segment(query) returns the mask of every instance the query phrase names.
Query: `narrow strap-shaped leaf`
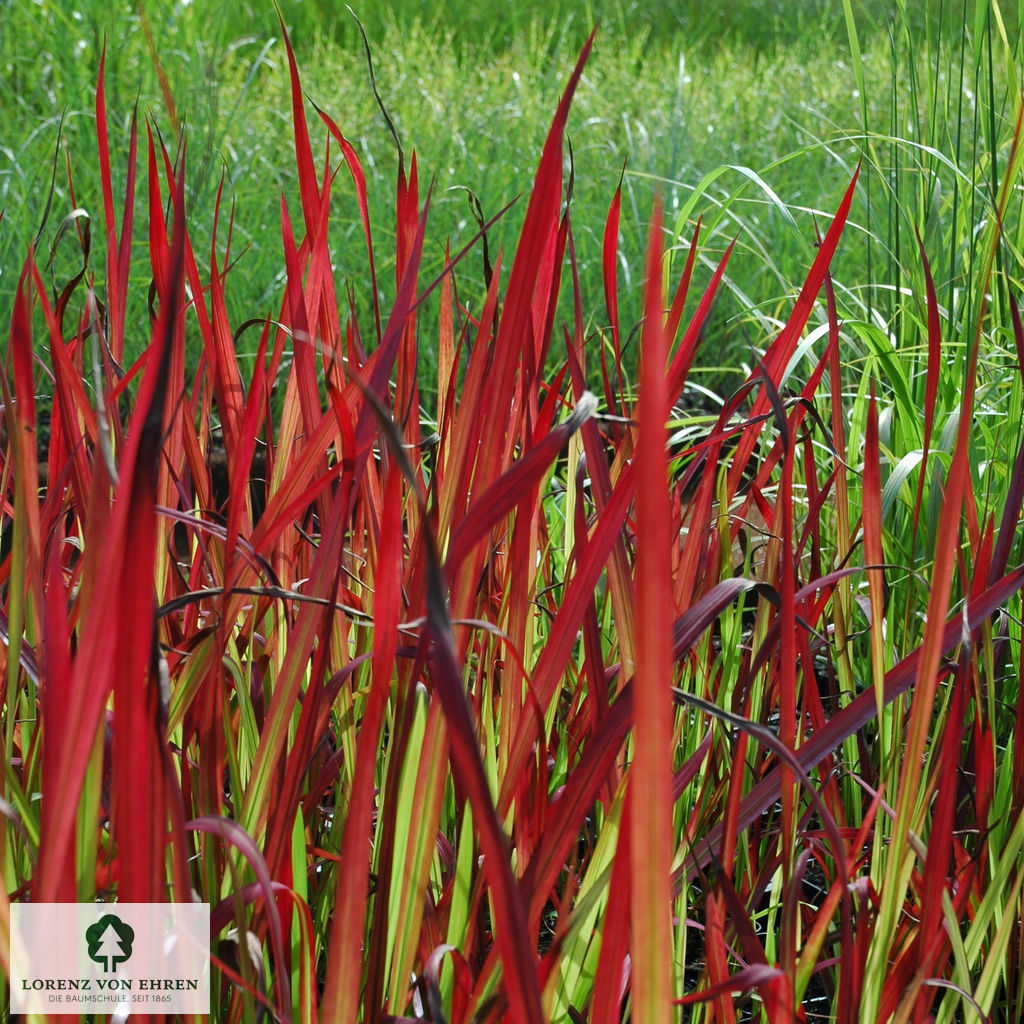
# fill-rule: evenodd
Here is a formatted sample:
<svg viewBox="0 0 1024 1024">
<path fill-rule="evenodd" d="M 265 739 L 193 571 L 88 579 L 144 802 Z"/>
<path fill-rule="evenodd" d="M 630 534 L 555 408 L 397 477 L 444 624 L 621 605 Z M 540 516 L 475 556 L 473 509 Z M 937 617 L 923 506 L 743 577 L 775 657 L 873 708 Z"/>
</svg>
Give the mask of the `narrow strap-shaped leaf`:
<svg viewBox="0 0 1024 1024">
<path fill-rule="evenodd" d="M 316 107 L 319 115 L 340 147 L 350 174 L 355 190 L 367 251 L 377 342 L 381 340 L 381 317 L 375 266 L 365 173 L 354 149 L 348 140 L 342 133 L 333 119 L 325 112 Z"/>
<path fill-rule="evenodd" d="M 591 1024 L 621 1024 L 624 998 L 631 977 L 631 959 L 628 954 L 631 902 L 632 858 L 630 844 L 632 798 L 627 788 L 608 889 L 607 903 L 602 930 L 602 941 L 592 1003 Z"/>
<path fill-rule="evenodd" d="M 443 705 L 449 726 L 450 756 L 453 771 L 467 792 L 472 809 L 495 914 L 495 941 L 501 961 L 513 1024 L 532 1024 L 543 1019 L 538 982 L 522 899 L 511 868 L 508 844 L 491 798 L 477 742 L 473 718 L 458 668 L 445 595 L 441 566 L 432 536 L 426 534 L 428 566 L 427 614 L 432 643 L 431 664 L 434 683 Z"/>
<path fill-rule="evenodd" d="M 782 376 L 810 314 L 845 227 L 852 203 L 859 174 L 859 166 L 853 176 L 804 282 L 787 322 L 764 356 L 763 363 L 766 377 L 778 387 Z M 730 493 L 735 492 L 757 440 L 755 431 L 740 438 L 730 475 L 729 486 Z M 769 402 L 766 392 L 762 391 L 753 401 L 752 418 L 767 412 Z"/>
<path fill-rule="evenodd" d="M 661 209 L 657 203 L 651 221 L 647 255 L 638 412 L 637 474 L 636 663 L 634 682 L 633 758 L 628 777 L 632 794 L 631 841 L 631 936 L 633 1019 L 644 1024 L 668 1024 L 671 1018 L 672 973 L 669 871 L 673 852 L 671 782 L 672 739 L 674 718 L 670 686 L 672 675 L 671 641 L 672 599 L 669 556 L 671 523 L 667 476 L 667 423 L 669 404 L 666 376 L 667 348 L 664 331 L 661 262 Z"/>
<path fill-rule="evenodd" d="M 602 252 L 603 279 L 605 300 L 612 340 L 612 345 L 616 363 L 616 372 L 621 382 L 621 351 L 619 322 L 617 268 L 619 248 L 619 228 L 622 181 L 621 177 L 610 205 L 605 224 Z M 624 406 L 621 401 L 621 395 L 612 395 L 609 374 L 605 371 L 604 378 L 606 385 L 605 396 L 609 409 L 620 415 L 624 414 Z M 602 345 L 602 360 L 604 360 L 604 350 Z"/>
<path fill-rule="evenodd" d="M 341 845 L 341 863 L 345 871 L 339 871 L 336 902 L 327 950 L 327 977 L 323 1000 L 323 1011 L 330 1020 L 357 1020 L 362 988 L 364 933 L 368 891 L 364 879 L 369 877 L 375 776 L 384 714 L 391 686 L 402 600 L 401 591 L 403 537 L 400 474 L 393 470 L 385 490 L 379 562 L 375 576 L 374 621 L 374 643 L 371 684 L 358 735 L 354 771 Z"/>
<path fill-rule="evenodd" d="M 793 752 L 803 771 L 809 772 L 849 737 L 854 735 L 878 714 L 874 692 L 869 689 L 861 692 L 820 730 L 816 732 Z M 1024 587 L 1024 566 L 1020 566 L 987 588 L 966 610 L 966 624 L 969 631 L 975 630 L 1012 596 Z M 740 828 L 746 828 L 778 799 L 781 770 L 777 767 L 770 772 L 745 795 L 741 803 L 738 822 Z M 920 645 L 886 673 L 884 693 L 886 705 L 890 704 L 916 681 L 922 658 Z M 964 620 L 958 615 L 944 625 L 938 647 L 940 654 L 946 654 L 962 641 L 964 633 Z M 687 884 L 695 878 L 697 868 L 707 867 L 711 855 L 698 850 L 692 863 L 685 865 L 676 872 L 674 878 L 676 885 Z M 715 850 L 721 842 L 722 826 L 716 823 L 707 834 L 708 849 Z"/>
<path fill-rule="evenodd" d="M 184 308 L 184 184 L 180 178 L 174 201 L 175 215 L 168 264 L 170 272 L 161 301 L 149 361 L 130 428 L 115 499 L 116 513 L 109 542 L 123 547 L 126 554 L 119 579 L 105 583 L 106 599 L 113 603 L 113 587 L 120 587 L 117 605 L 119 658 L 114 684 L 113 776 L 115 809 L 115 834 L 121 866 L 120 897 L 126 902 L 161 902 L 165 897 L 166 792 L 164 787 L 163 730 L 166 695 L 161 692 L 159 653 L 156 646 L 154 572 L 156 545 L 155 504 L 173 345 L 179 337 L 178 322 Z"/>
<path fill-rule="evenodd" d="M 288 60 L 291 94 L 293 131 L 302 209 L 307 232 L 314 233 L 318 220 L 320 197 L 305 113 L 299 74 L 289 35 L 279 11 L 279 17 Z"/>
<path fill-rule="evenodd" d="M 519 459 L 497 480 L 485 490 L 460 522 L 453 534 L 445 562 L 446 574 L 450 579 L 471 549 L 488 535 L 493 526 L 500 522 L 530 491 L 539 481 L 572 435 L 595 412 L 596 400 L 586 393 L 571 416 L 553 429 Z"/>
<path fill-rule="evenodd" d="M 275 983 L 278 1001 L 278 1012 L 283 1014 L 286 1021 L 290 1000 L 288 993 L 288 981 L 284 966 L 287 962 L 285 954 L 281 921 L 274 898 L 275 884 L 272 880 L 266 863 L 258 845 L 250 834 L 236 822 L 225 818 L 210 816 L 204 816 L 188 821 L 186 827 L 191 830 L 203 832 L 217 837 L 235 846 L 243 855 L 256 876 L 259 892 L 262 896 L 270 934 L 270 944 L 276 966 Z M 211 915 L 211 936 L 216 935 L 226 926 L 237 905 L 232 900 L 225 900 Z"/>
</svg>

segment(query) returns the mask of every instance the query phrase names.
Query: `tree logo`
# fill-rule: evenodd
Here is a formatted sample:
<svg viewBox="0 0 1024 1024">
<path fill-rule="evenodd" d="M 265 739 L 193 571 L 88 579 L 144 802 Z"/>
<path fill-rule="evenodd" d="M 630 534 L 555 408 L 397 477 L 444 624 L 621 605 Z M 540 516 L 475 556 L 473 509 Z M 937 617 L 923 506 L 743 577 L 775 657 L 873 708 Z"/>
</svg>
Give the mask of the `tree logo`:
<svg viewBox="0 0 1024 1024">
<path fill-rule="evenodd" d="M 94 924 L 88 927 L 85 933 L 88 945 L 88 954 L 91 960 L 101 965 L 106 973 L 113 972 L 118 964 L 126 962 L 132 956 L 132 946 L 135 934 L 133 929 L 114 914 L 105 914 Z"/>
</svg>

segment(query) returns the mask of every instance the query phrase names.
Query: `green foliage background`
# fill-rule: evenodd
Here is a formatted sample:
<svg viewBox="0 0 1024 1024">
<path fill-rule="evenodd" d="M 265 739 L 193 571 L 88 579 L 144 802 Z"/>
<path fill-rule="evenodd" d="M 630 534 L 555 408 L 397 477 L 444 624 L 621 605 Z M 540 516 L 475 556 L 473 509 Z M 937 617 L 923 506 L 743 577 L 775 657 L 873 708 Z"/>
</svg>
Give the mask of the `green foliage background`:
<svg viewBox="0 0 1024 1024">
<path fill-rule="evenodd" d="M 415 150 L 434 188 L 424 269 L 427 276 L 440 271 L 446 238 L 456 250 L 476 232 L 467 188 L 489 218 L 528 186 L 548 119 L 579 47 L 593 25 L 599 25 L 596 47 L 569 120 L 575 173 L 574 221 L 586 312 L 601 323 L 604 309 L 596 266 L 607 205 L 624 167 L 623 278 L 628 303 L 637 301 L 643 229 L 655 190 L 663 195 L 674 242 L 689 238 L 696 215 L 705 217 L 706 263 L 738 233 L 728 290 L 716 309 L 704 358 L 708 383 L 720 389 L 763 341 L 763 327 L 784 305 L 809 263 L 814 234 L 811 211 L 832 212 L 863 149 L 863 127 L 914 139 L 922 115 L 910 109 L 915 83 L 933 77 L 936 95 L 955 92 L 955 61 L 969 11 L 933 2 L 898 12 L 879 0 L 853 5 L 863 60 L 854 68 L 842 2 L 747 0 L 713 12 L 702 3 L 413 3 L 353 5 L 369 37 L 377 85 L 407 154 Z M 237 321 L 273 310 L 280 296 L 280 195 L 296 203 L 287 83 L 277 14 L 270 4 L 215 5 L 207 2 L 3 2 L 0 6 L 0 56 L 8 88 L 0 110 L 0 307 L 10 308 L 15 268 L 41 227 L 60 126 L 64 129 L 52 205 L 38 245 L 48 251 L 59 238 L 58 225 L 76 207 L 99 213 L 93 105 L 97 66 L 105 43 L 115 159 L 122 159 L 133 107 L 171 142 L 186 130 L 192 222 L 208 231 L 220 181 L 237 212 L 232 252 L 241 259 L 229 279 L 229 311 Z M 281 5 L 313 101 L 331 110 L 365 162 L 375 232 L 393 232 L 394 214 L 387 204 L 398 158 L 370 86 L 365 53 L 355 19 L 342 3 L 293 1 Z M 355 202 L 338 189 L 338 278 L 352 285 L 358 310 L 370 302 L 360 260 L 346 261 L 345 242 L 359 233 Z M 832 272 L 867 289 L 871 269 L 865 240 L 875 229 L 863 203 Z M 972 111 L 939 103 L 927 131 L 944 133 L 950 151 L 961 120 L 970 131 Z M 491 251 L 513 242 L 524 211 L 515 206 L 491 233 Z M 71 275 L 58 244 L 53 255 L 54 280 Z M 694 191 L 706 173 L 728 167 L 701 195 Z M 481 260 L 461 285 L 484 281 Z M 67 185 L 65 151 L 74 169 L 74 198 Z M 640 309 L 626 305 L 624 320 L 636 323 Z M 1017 12 L 1005 13 L 1007 32 L 1014 32 Z M 1011 74 L 995 86 L 1011 96 Z M 144 330 L 146 311 L 131 311 Z"/>
</svg>

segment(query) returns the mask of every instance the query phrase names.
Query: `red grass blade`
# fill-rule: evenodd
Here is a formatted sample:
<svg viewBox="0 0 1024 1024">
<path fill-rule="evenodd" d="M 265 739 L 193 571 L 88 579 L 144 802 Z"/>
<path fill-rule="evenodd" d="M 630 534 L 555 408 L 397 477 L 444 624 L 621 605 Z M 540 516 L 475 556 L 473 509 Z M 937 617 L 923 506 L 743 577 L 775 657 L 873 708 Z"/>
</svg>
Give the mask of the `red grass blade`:
<svg viewBox="0 0 1024 1024">
<path fill-rule="evenodd" d="M 469 552 L 488 535 L 493 526 L 497 524 L 525 498 L 539 481 L 572 435 L 595 411 L 596 403 L 592 396 L 585 395 L 569 418 L 554 428 L 510 467 L 503 475 L 484 491 L 454 531 L 445 562 L 446 576 L 452 578 Z"/>
<path fill-rule="evenodd" d="M 610 205 L 606 221 L 603 242 L 602 259 L 605 301 L 608 314 L 617 374 L 621 374 L 621 355 L 618 307 L 617 267 L 619 247 L 619 226 L 622 182 L 620 177 L 620 181 Z M 610 388 L 606 389 L 606 400 L 609 409 L 620 415 L 625 415 L 625 407 L 621 392 L 621 375 L 619 395 L 612 395 Z M 606 371 L 604 377 L 606 384 L 610 381 Z M 602 363 L 605 359 L 603 346 L 601 352 Z"/>
<path fill-rule="evenodd" d="M 636 465 L 639 478 L 637 489 L 636 652 L 637 661 L 634 688 L 634 751 L 629 776 L 632 799 L 631 830 L 631 925 L 633 1020 L 650 1024 L 670 1022 L 672 989 L 670 872 L 673 849 L 671 782 L 671 746 L 674 717 L 669 681 L 672 677 L 670 634 L 672 618 L 672 593 L 670 577 L 670 505 L 668 496 L 667 427 L 669 404 L 666 377 L 667 350 L 663 321 L 664 303 L 661 284 L 661 208 L 658 204 L 652 217 L 646 267 L 645 316 L 642 338 Z"/>
<path fill-rule="evenodd" d="M 715 1000 L 732 993 L 744 992 L 757 987 L 767 986 L 781 977 L 783 972 L 766 964 L 756 964 L 742 968 L 734 974 L 711 986 L 683 997 L 675 1001 L 677 1005 L 690 1005 Z M 785 1022 L 786 1017 L 773 1016 L 768 1018 L 773 1024 Z M 767 1009 L 768 1003 L 766 999 L 765 1004 Z M 788 1019 L 792 1019 L 791 1014 Z"/>
<path fill-rule="evenodd" d="M 1016 525 L 1019 521 L 1024 503 L 1024 443 L 1017 452 L 993 554 L 987 582 L 991 585 L 1000 576 L 1005 573 L 1013 546 L 1017 539 Z M 1024 379 L 1024 329 L 1018 305 L 1011 292 L 1008 297 L 1018 362 L 1018 370 Z M 1024 749 L 1024 744 L 1014 749 Z"/>
<path fill-rule="evenodd" d="M 125 508 L 121 517 L 115 511 L 114 530 L 123 525 L 124 534 L 112 533 L 111 542 L 122 544 L 126 556 L 120 579 L 107 584 L 107 601 L 120 584 L 119 668 L 113 688 L 115 706 L 113 747 L 115 830 L 121 867 L 120 898 L 126 902 L 161 902 L 165 897 L 166 796 L 163 775 L 163 730 L 166 695 L 161 693 L 159 654 L 154 631 L 155 599 L 153 573 L 156 550 L 156 492 L 163 437 L 168 378 L 173 346 L 184 343 L 184 326 L 180 318 L 184 305 L 184 187 L 182 178 L 175 199 L 174 230 L 169 262 L 170 276 L 163 292 L 147 369 L 132 420 L 115 502 Z"/>
<path fill-rule="evenodd" d="M 59 749 L 55 738 L 68 735 L 68 710 L 71 704 L 70 684 L 72 676 L 71 641 L 68 620 L 68 595 L 60 553 L 62 533 L 51 538 L 44 589 L 42 683 L 40 695 L 40 710 L 47 734 L 55 740 L 43 744 L 41 836 L 50 836 L 55 830 L 55 817 L 60 814 L 61 804 L 51 795 L 61 793 L 64 785 L 59 773 Z M 59 878 L 53 895 L 56 902 L 75 902 L 78 898 L 75 871 L 69 871 Z M 40 845 L 40 861 L 46 861 L 51 855 L 48 847 Z"/>
<path fill-rule="evenodd" d="M 964 645 L 961 650 L 951 703 L 935 768 L 936 795 L 922 877 L 929 880 L 928 885 L 949 885 L 952 863 L 956 806 L 959 796 L 959 778 L 961 771 L 961 746 L 964 716 L 970 685 L 970 645 Z M 949 939 L 943 924 L 944 911 L 941 898 L 921 900 L 921 917 L 916 954 L 913 958 L 917 977 L 922 979 L 938 972 L 942 954 L 949 951 Z M 920 1008 L 919 1019 L 923 1021 L 931 1000 L 923 993 L 917 1002 Z"/>
<path fill-rule="evenodd" d="M 107 236 L 106 259 L 107 320 L 109 325 L 107 343 L 114 359 L 119 363 L 123 360 L 126 304 L 129 278 L 133 218 L 137 136 L 135 113 L 131 122 L 127 185 L 119 242 L 115 217 L 105 94 L 105 67 L 106 49 L 105 44 L 100 62 L 95 107 L 102 193 Z"/>
<path fill-rule="evenodd" d="M 286 204 L 282 196 L 281 207 L 282 234 L 286 265 L 286 290 L 288 310 L 292 331 L 294 361 L 288 383 L 288 394 L 297 403 L 301 416 L 301 430 L 308 437 L 320 420 L 319 386 L 316 377 L 316 363 L 313 345 L 315 340 L 315 319 L 311 325 L 311 318 L 316 316 L 317 303 L 308 303 L 303 287 L 303 273 Z M 321 459 L 320 470 L 326 469 L 326 459 Z M 310 267 L 310 278 L 314 274 Z"/>
<path fill-rule="evenodd" d="M 341 132 L 333 119 L 325 112 L 317 108 L 319 115 L 340 146 L 354 186 L 366 243 L 376 331 L 376 337 L 379 343 L 381 336 L 381 319 L 369 212 L 365 174 L 354 149 Z"/>
<path fill-rule="evenodd" d="M 801 769 L 808 774 L 849 737 L 854 735 L 878 714 L 873 690 L 864 690 L 818 731 L 793 752 Z M 988 620 L 1007 600 L 1024 587 L 1024 566 L 1020 566 L 985 590 L 968 608 L 966 628 L 972 633 Z M 780 770 L 776 767 L 751 789 L 742 800 L 738 818 L 738 828 L 743 829 L 749 826 L 777 800 L 780 790 Z M 919 646 L 886 673 L 884 693 L 887 706 L 917 681 L 923 654 Z M 937 647 L 940 655 L 947 653 L 963 641 L 965 621 L 958 615 L 945 624 Z M 676 872 L 674 879 L 675 885 L 687 884 L 696 877 L 696 871 L 708 866 L 712 855 L 703 851 L 696 851 L 695 861 Z M 709 850 L 716 850 L 721 843 L 723 828 L 719 823 L 711 828 L 706 838 Z"/>
<path fill-rule="evenodd" d="M 671 342 L 675 337 L 680 324 L 695 265 L 702 222 L 702 218 L 698 217 L 694 227 L 683 272 L 678 283 L 666 321 L 666 335 Z M 698 309 L 688 329 L 695 331 L 698 336 L 703 332 L 706 315 L 702 316 Z M 734 243 L 730 243 L 725 253 L 730 253 Z M 670 385 L 670 395 L 674 390 Z M 679 358 L 677 354 L 673 362 Z M 723 254 L 723 260 L 728 258 Z"/>
<path fill-rule="evenodd" d="M 36 431 L 37 424 L 33 364 L 32 305 L 30 294 L 34 257 L 30 251 L 19 278 L 12 313 L 8 353 L 13 372 L 14 396 L 9 393 L 7 375 L 2 375 L 4 404 L 7 409 L 16 484 L 15 515 L 20 537 L 24 536 L 24 544 L 16 571 L 15 583 L 23 590 L 16 598 L 18 608 L 23 610 L 26 599 L 39 610 L 38 580 L 42 577 L 41 566 L 42 550 L 40 510 L 39 506 Z"/>
<path fill-rule="evenodd" d="M 374 619 L 374 643 L 371 689 L 365 705 L 357 743 L 355 766 L 340 852 L 345 874 L 339 873 L 337 901 L 328 944 L 327 978 L 322 1007 L 329 1020 L 357 1020 L 362 985 L 367 889 L 364 879 L 369 876 L 375 779 L 381 728 L 392 681 L 402 600 L 402 561 L 403 547 L 401 474 L 393 469 L 386 487 L 380 533 L 381 548 L 375 578 Z"/>
<path fill-rule="evenodd" d="M 495 942 L 502 965 L 513 1024 L 529 1024 L 543 1019 L 539 987 L 523 904 L 511 869 L 508 843 L 490 798 L 489 788 L 478 748 L 473 718 L 457 664 L 440 563 L 433 539 L 428 531 L 426 535 L 427 567 L 427 612 L 432 643 L 431 664 L 435 687 L 444 707 L 449 726 L 450 756 L 453 772 L 465 788 L 473 811 L 484 867 L 494 905 Z"/>
<path fill-rule="evenodd" d="M 297 65 L 289 35 L 279 11 L 279 17 L 288 60 L 291 90 L 293 131 L 301 202 L 307 232 L 314 232 L 319 221 L 320 196 L 305 115 L 303 98 Z"/>
<path fill-rule="evenodd" d="M 859 165 L 847 189 L 803 285 L 786 324 L 766 353 L 763 362 L 766 379 L 778 385 L 810 314 L 845 226 L 852 203 L 859 174 Z M 729 481 L 729 491 L 734 494 L 757 441 L 757 432 L 751 431 L 742 436 L 735 455 Z M 767 412 L 770 403 L 767 394 L 763 389 L 752 404 L 751 417 L 755 418 Z"/>
<path fill-rule="evenodd" d="M 682 389 L 699 344 L 704 335 L 705 326 L 735 244 L 731 242 L 723 254 L 717 265 L 671 362 L 668 372 L 668 387 L 670 399 L 674 400 Z M 666 335 L 671 340 L 677 332 L 696 257 L 697 243 L 700 226 L 699 220 L 691 242 L 691 248 L 666 325 Z"/>
<path fill-rule="evenodd" d="M 273 894 L 275 888 L 266 863 L 255 841 L 237 822 L 213 816 L 204 816 L 187 822 L 186 827 L 191 830 L 207 833 L 233 845 L 243 854 L 256 876 L 258 889 L 263 898 L 270 934 L 270 945 L 277 969 L 275 975 L 279 1012 L 287 1022 L 290 1002 L 283 937 L 281 922 Z M 235 901 L 229 898 L 211 913 L 211 936 L 218 934 L 225 926 L 235 908 Z"/>
<path fill-rule="evenodd" d="M 608 891 L 608 901 L 602 931 L 602 941 L 591 1009 L 591 1024 L 621 1024 L 623 999 L 631 975 L 631 961 L 628 955 L 630 918 L 632 905 L 630 887 L 633 870 L 631 855 L 631 828 L 632 798 L 627 788 L 619 831 L 618 841 Z"/>
<path fill-rule="evenodd" d="M 395 405 L 397 421 L 408 444 L 419 445 L 418 412 L 419 403 L 416 312 L 415 290 L 411 300 L 409 314 L 405 322 L 398 354 Z M 418 271 L 419 255 L 417 241 L 419 215 L 417 161 L 413 152 L 408 182 L 400 162 L 396 215 L 396 287 L 400 287 L 411 262 L 415 260 Z"/>
<path fill-rule="evenodd" d="M 559 228 L 559 211 L 562 189 L 562 142 L 571 101 L 593 43 L 593 32 L 585 44 L 559 104 L 542 153 L 510 275 L 503 314 L 499 323 L 486 384 L 490 391 L 499 386 L 507 393 L 503 404 L 507 405 L 516 396 L 509 385 L 519 377 L 518 385 L 524 395 L 532 393 L 538 358 L 544 339 L 537 337 L 535 312 L 538 307 L 546 314 L 550 296 L 544 293 L 542 281 L 553 281 L 553 265 Z M 493 411 L 483 422 L 474 473 L 474 490 L 480 490 L 488 485 L 506 463 L 500 453 L 519 436 L 523 406 L 521 401 L 511 406 L 511 419 L 497 414 L 498 402 L 486 402 L 485 407 Z"/>
<path fill-rule="evenodd" d="M 87 595 L 81 630 L 85 640 L 79 643 L 74 662 L 65 736 L 52 736 L 57 758 L 56 777 L 61 780 L 59 811 L 50 819 L 50 831 L 41 838 L 40 846 L 46 853 L 41 857 L 37 878 L 36 897 L 38 902 L 56 902 L 58 893 L 65 891 L 67 877 L 75 875 L 71 842 L 75 827 L 75 812 L 103 709 L 111 692 L 118 650 L 116 634 L 108 627 L 110 609 L 98 591 L 103 575 L 121 567 L 118 548 L 110 549 L 116 563 L 113 568 L 104 549 L 108 534 L 107 526 L 110 518 L 109 483 L 104 459 L 98 459 L 94 467 L 91 486 L 81 593 Z"/>
<path fill-rule="evenodd" d="M 587 557 L 565 590 L 561 607 L 533 671 L 533 690 L 543 712 L 548 707 L 556 692 L 571 646 L 576 641 L 579 625 L 593 596 L 594 588 L 605 566 L 613 545 L 621 539 L 621 529 L 635 493 L 635 477 L 631 466 L 623 474 L 615 491 L 600 517 L 586 549 Z M 535 718 L 523 715 L 513 741 L 505 776 L 502 780 L 498 804 L 499 813 L 506 814 L 538 738 Z"/>
<path fill-rule="evenodd" d="M 550 807 L 543 835 L 531 858 L 521 884 L 522 891 L 528 895 L 530 931 L 536 930 L 545 902 L 552 891 L 571 848 L 578 840 L 580 826 L 612 769 L 632 722 L 632 701 L 619 697 L 590 738 L 582 755 L 574 766 L 564 789 Z M 623 847 L 620 856 L 627 856 Z"/>
</svg>

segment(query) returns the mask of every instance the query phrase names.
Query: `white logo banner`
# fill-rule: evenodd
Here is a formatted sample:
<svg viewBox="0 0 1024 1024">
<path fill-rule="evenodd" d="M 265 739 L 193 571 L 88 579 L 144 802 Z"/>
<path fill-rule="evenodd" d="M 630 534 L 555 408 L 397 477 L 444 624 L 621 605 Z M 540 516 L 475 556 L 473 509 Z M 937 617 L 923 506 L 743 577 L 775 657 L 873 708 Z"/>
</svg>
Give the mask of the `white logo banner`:
<svg viewBox="0 0 1024 1024">
<path fill-rule="evenodd" d="M 11 1013 L 79 1014 L 84 1012 L 121 1014 L 209 1013 L 209 905 L 99 903 L 11 904 Z"/>
</svg>

